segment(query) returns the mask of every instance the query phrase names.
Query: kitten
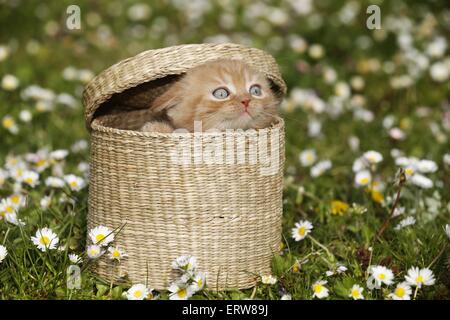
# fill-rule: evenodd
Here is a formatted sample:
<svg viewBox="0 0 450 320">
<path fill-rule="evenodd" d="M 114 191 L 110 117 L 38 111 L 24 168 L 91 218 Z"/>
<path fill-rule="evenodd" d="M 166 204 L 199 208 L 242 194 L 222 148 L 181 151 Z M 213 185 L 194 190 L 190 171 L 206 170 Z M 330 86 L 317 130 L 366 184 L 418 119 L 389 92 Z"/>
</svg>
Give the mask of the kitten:
<svg viewBox="0 0 450 320">
<path fill-rule="evenodd" d="M 158 121 L 152 120 L 142 126 L 141 131 L 171 132 L 175 129 L 182 128 L 186 129 L 190 132 L 194 132 L 194 121 L 202 121 L 202 131 L 213 129 L 222 131 L 228 129 L 258 129 L 268 127 L 273 121 L 277 113 L 278 102 L 265 75 L 253 69 L 242 61 L 236 60 L 218 60 L 203 64 L 188 71 L 180 80 L 176 82 L 164 93 L 154 100 L 150 108 L 158 117 Z"/>
</svg>

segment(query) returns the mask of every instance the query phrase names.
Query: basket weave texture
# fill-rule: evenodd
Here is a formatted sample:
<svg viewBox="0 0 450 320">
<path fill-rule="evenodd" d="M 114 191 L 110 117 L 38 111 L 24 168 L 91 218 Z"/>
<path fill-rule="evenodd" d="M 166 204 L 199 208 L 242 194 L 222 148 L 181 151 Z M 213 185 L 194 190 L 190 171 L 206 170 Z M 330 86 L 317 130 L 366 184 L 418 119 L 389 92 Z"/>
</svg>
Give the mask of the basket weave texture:
<svg viewBox="0 0 450 320">
<path fill-rule="evenodd" d="M 91 163 L 89 197 L 88 229 L 101 225 L 114 229 L 123 227 L 116 236 L 115 243 L 125 250 L 129 256 L 117 264 L 104 257 L 100 258 L 92 270 L 106 279 L 136 283 L 145 283 L 156 289 L 166 289 L 177 275 L 171 268 L 171 262 L 180 255 L 192 255 L 197 257 L 199 270 L 206 272 L 208 288 L 217 290 L 253 287 L 258 275 L 271 273 L 271 259 L 278 249 L 281 239 L 282 195 L 282 182 L 284 159 L 284 123 L 280 118 L 269 128 L 258 130 L 257 134 L 267 137 L 270 159 L 276 158 L 278 164 L 270 175 L 261 173 L 269 164 L 249 159 L 258 159 L 254 145 L 255 131 L 174 134 L 141 132 L 131 130 L 141 125 L 150 102 L 186 71 L 207 61 L 226 58 L 241 59 L 266 75 L 272 83 L 274 91 L 281 100 L 287 90 L 274 59 L 264 51 L 233 44 L 203 44 L 179 46 L 147 51 L 118 63 L 98 75 L 87 85 L 84 95 L 86 121 L 91 133 Z M 245 163 L 195 163 L 209 150 L 223 150 L 228 156 L 231 149 L 236 159 L 245 152 Z M 181 143 L 188 144 L 192 161 L 187 164 L 176 163 L 171 156 Z M 227 138 L 236 142 L 231 145 L 223 145 Z M 236 141 L 244 141 L 243 147 Z"/>
</svg>

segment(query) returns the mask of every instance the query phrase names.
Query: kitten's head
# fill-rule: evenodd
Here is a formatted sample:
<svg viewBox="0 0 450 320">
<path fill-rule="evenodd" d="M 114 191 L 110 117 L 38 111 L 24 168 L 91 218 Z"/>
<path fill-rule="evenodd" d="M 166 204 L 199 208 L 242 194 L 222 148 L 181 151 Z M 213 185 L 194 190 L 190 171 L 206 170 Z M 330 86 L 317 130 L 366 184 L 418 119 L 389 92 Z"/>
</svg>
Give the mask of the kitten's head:
<svg viewBox="0 0 450 320">
<path fill-rule="evenodd" d="M 243 62 L 236 60 L 219 60 L 209 62 L 190 70 L 166 92 L 154 101 L 153 108 L 158 111 L 165 111 L 176 128 L 185 128 L 193 132 L 194 121 L 202 121 L 202 130 L 216 129 L 220 130 L 235 129 L 263 128 L 268 126 L 272 123 L 277 112 L 278 102 L 266 77 L 261 73 L 256 71 Z"/>
</svg>

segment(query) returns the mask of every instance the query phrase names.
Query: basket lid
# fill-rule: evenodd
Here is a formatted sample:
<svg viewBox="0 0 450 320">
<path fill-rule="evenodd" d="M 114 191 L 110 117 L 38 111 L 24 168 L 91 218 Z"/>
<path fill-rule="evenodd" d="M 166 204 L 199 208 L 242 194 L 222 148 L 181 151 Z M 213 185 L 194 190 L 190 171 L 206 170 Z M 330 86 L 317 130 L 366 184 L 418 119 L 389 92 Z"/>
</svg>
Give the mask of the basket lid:
<svg viewBox="0 0 450 320">
<path fill-rule="evenodd" d="M 238 44 L 227 43 L 225 44 L 190 44 L 145 51 L 133 57 L 128 58 L 117 63 L 105 70 L 95 77 L 86 85 L 83 95 L 83 100 L 85 107 L 85 116 L 87 128 L 91 128 L 91 123 L 96 117 L 96 112 L 105 109 L 113 108 L 109 100 L 120 95 L 124 96 L 120 103 L 130 110 L 148 108 L 148 103 L 142 103 L 142 92 L 154 87 L 145 86 L 152 82 L 159 82 L 165 84 L 189 70 L 208 61 L 226 58 L 233 59 L 239 59 L 266 75 L 270 82 L 275 93 L 281 100 L 286 92 L 286 85 L 281 76 L 277 63 L 271 55 L 259 49 L 246 47 Z M 142 86 L 144 90 L 135 89 Z M 161 94 L 162 90 L 156 90 Z M 127 102 L 123 103 L 125 98 Z"/>
</svg>

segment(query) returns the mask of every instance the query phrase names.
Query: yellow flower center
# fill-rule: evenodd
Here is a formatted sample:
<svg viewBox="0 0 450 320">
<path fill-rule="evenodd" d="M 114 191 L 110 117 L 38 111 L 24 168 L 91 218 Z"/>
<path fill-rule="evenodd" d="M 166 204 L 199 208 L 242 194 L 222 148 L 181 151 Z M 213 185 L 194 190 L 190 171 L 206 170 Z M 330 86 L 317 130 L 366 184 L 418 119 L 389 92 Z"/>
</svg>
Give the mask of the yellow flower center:
<svg viewBox="0 0 450 320">
<path fill-rule="evenodd" d="M 335 215 L 340 214 L 338 215 L 342 215 L 348 210 L 349 206 L 348 204 L 342 201 L 336 200 L 335 200 L 331 202 L 331 213 Z"/>
<path fill-rule="evenodd" d="M 143 292 L 140 290 L 136 290 L 134 293 L 134 297 L 137 298 L 143 297 L 142 296 Z"/>
<path fill-rule="evenodd" d="M 198 286 L 201 287 L 203 285 L 203 281 L 200 277 L 197 281 Z"/>
<path fill-rule="evenodd" d="M 41 236 L 40 241 L 41 244 L 45 246 L 48 246 L 50 244 L 50 240 L 49 237 L 45 236 Z"/>
<path fill-rule="evenodd" d="M 315 284 L 313 287 L 314 292 L 318 294 L 319 293 L 322 291 L 323 287 L 321 284 Z"/>
<path fill-rule="evenodd" d="M 120 257 L 120 252 L 118 250 L 114 250 L 112 254 L 113 257 L 118 258 Z"/>
<path fill-rule="evenodd" d="M 16 195 L 14 195 L 10 198 L 13 203 L 18 204 L 20 200 L 20 197 Z"/>
<path fill-rule="evenodd" d="M 414 174 L 414 169 L 412 168 L 406 168 L 405 171 L 406 175 L 410 176 Z"/>
<path fill-rule="evenodd" d="M 79 184 L 75 181 L 71 181 L 70 184 L 71 187 L 77 187 L 78 185 Z"/>
<path fill-rule="evenodd" d="M 177 293 L 180 298 L 183 298 L 187 296 L 187 290 L 184 288 L 180 288 Z"/>
<path fill-rule="evenodd" d="M 400 287 L 395 290 L 395 295 L 401 298 L 405 295 L 405 289 Z"/>
<path fill-rule="evenodd" d="M 361 295 L 360 294 L 359 290 L 355 289 L 351 292 L 352 297 L 357 298 Z"/>
<path fill-rule="evenodd" d="M 310 162 L 314 160 L 314 156 L 313 155 L 309 153 L 309 154 L 306 155 L 306 159 L 309 163 Z"/>
<path fill-rule="evenodd" d="M 97 249 L 93 248 L 91 249 L 90 250 L 90 255 L 93 256 L 97 255 L 98 252 Z"/>
<path fill-rule="evenodd" d="M 378 203 L 382 203 L 384 199 L 384 198 L 381 192 L 377 191 L 372 191 L 371 196 L 372 196 L 372 200 Z"/>
<path fill-rule="evenodd" d="M 305 229 L 306 228 L 302 226 L 302 228 L 301 226 L 298 230 L 298 234 L 303 237 L 304 236 L 306 231 Z"/>
<path fill-rule="evenodd" d="M 419 275 L 416 279 L 416 282 L 419 283 L 423 283 L 424 279 L 423 280 L 423 276 Z"/>
<path fill-rule="evenodd" d="M 383 273 L 381 273 L 380 275 L 379 273 L 379 278 L 380 280 L 384 280 L 386 277 L 387 276 Z"/>
<path fill-rule="evenodd" d="M 8 118 L 3 120 L 3 126 L 7 129 L 11 129 L 15 124 L 14 120 L 10 118 Z"/>
<path fill-rule="evenodd" d="M 97 242 L 99 242 L 106 238 L 105 235 L 101 234 L 97 234 L 95 238 Z"/>
<path fill-rule="evenodd" d="M 367 177 L 362 178 L 360 180 L 360 184 L 363 184 L 364 185 L 369 183 L 369 178 Z"/>
<path fill-rule="evenodd" d="M 46 160 L 45 159 L 41 159 L 36 162 L 36 166 L 41 167 L 45 165 L 46 164 Z"/>
<path fill-rule="evenodd" d="M 26 183 L 31 184 L 33 183 L 33 179 L 29 177 L 30 178 L 26 178 L 25 181 Z"/>
<path fill-rule="evenodd" d="M 14 211 L 13 207 L 9 206 L 6 206 L 5 211 L 8 213 L 12 213 Z"/>
</svg>

